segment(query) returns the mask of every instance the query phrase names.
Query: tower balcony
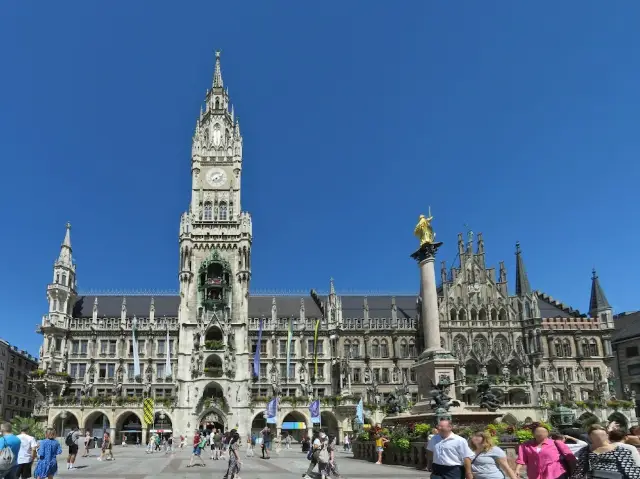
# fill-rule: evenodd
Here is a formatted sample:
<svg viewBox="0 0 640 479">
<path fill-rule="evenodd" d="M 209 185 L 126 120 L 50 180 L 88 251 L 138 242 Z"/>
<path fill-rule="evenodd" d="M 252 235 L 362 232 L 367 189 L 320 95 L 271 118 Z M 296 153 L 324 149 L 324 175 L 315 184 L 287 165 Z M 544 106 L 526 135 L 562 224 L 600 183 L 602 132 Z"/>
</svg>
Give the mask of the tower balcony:
<svg viewBox="0 0 640 479">
<path fill-rule="evenodd" d="M 41 369 L 37 369 L 30 373 L 31 378 L 31 382 L 35 385 L 42 384 L 56 385 L 56 384 L 61 386 L 69 382 L 71 378 L 68 373 L 64 372 L 48 372 Z"/>
</svg>

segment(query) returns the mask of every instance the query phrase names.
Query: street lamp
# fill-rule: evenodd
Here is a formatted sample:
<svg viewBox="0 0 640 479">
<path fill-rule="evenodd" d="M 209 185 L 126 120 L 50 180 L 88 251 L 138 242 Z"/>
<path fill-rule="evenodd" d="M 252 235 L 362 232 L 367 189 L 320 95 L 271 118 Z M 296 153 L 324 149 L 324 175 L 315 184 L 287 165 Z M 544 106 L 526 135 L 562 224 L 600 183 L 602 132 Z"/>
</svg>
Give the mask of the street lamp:
<svg viewBox="0 0 640 479">
<path fill-rule="evenodd" d="M 64 437 L 64 422 L 68 415 L 66 411 L 64 411 L 60 414 L 61 420 L 61 430 L 60 437 Z"/>
</svg>

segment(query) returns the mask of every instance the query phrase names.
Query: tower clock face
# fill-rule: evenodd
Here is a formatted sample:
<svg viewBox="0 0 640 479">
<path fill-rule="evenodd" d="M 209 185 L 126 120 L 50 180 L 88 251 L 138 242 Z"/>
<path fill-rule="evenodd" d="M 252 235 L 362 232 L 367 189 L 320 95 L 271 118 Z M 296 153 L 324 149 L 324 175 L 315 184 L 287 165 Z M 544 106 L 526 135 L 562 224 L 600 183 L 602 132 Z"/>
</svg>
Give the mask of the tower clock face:
<svg viewBox="0 0 640 479">
<path fill-rule="evenodd" d="M 227 176 L 225 171 L 219 168 L 212 168 L 207 172 L 206 179 L 209 184 L 213 187 L 219 187 L 223 185 L 227 180 Z"/>
</svg>

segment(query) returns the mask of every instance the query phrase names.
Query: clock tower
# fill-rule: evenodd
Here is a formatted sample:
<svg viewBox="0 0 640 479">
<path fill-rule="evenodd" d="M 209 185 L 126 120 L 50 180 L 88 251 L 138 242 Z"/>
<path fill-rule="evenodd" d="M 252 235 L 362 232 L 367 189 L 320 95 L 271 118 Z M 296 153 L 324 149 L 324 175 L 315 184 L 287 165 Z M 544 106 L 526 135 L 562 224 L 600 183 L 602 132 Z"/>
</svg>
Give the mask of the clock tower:
<svg viewBox="0 0 640 479">
<path fill-rule="evenodd" d="M 248 407 L 249 363 L 249 350 L 247 337 L 248 301 L 251 266 L 252 223 L 250 215 L 241 210 L 241 180 L 243 153 L 239 122 L 222 79 L 220 52 L 216 52 L 214 76 L 211 89 L 207 90 L 204 103 L 197 120 L 192 142 L 191 162 L 192 184 L 189 210 L 182 214 L 180 225 L 180 297 L 179 318 L 181 323 L 178 380 L 185 385 L 180 390 L 182 404 L 190 405 L 189 412 L 185 411 L 185 420 L 198 425 L 204 415 L 213 413 L 231 422 L 236 421 L 241 407 Z M 210 398 L 222 397 L 227 407 L 204 411 L 203 403 L 211 404 Z M 233 398 L 225 397 L 232 392 Z"/>
</svg>

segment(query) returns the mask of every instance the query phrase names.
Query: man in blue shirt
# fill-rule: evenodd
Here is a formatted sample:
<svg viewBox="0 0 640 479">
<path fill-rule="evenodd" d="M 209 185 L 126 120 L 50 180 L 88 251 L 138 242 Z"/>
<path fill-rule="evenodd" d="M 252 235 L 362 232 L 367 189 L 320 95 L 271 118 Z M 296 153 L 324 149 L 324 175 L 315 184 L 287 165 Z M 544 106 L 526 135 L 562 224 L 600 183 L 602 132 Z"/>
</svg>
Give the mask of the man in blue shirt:
<svg viewBox="0 0 640 479">
<path fill-rule="evenodd" d="M 10 471 L 1 471 L 0 479 L 15 479 L 18 465 L 17 462 L 21 445 L 20 439 L 12 433 L 12 425 L 7 422 L 0 424 L 0 432 L 2 433 L 2 437 L 0 437 L 0 451 L 6 447 L 9 447 L 13 453 L 13 465 Z"/>
</svg>

